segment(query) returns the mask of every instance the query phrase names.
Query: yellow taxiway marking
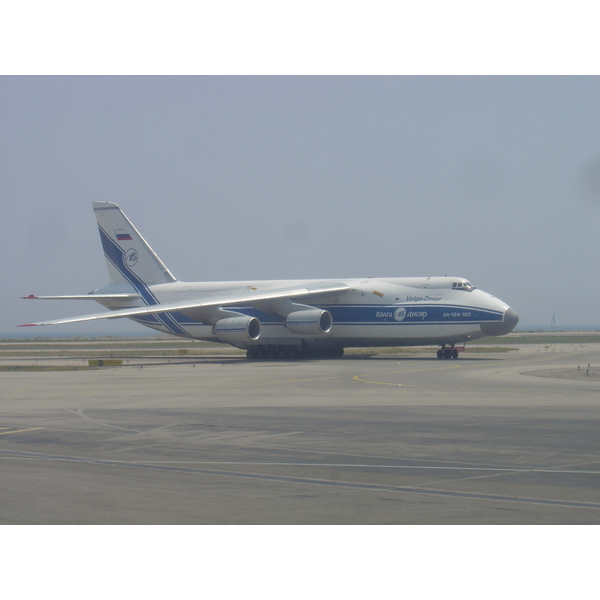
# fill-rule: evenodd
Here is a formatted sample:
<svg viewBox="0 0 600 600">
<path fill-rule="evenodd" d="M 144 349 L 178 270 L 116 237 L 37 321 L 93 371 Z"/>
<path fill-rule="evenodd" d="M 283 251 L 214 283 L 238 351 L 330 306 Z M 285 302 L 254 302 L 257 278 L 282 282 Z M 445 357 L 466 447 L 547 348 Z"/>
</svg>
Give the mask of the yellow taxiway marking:
<svg viewBox="0 0 600 600">
<path fill-rule="evenodd" d="M 426 383 L 414 384 L 408 384 L 396 382 L 387 382 L 365 379 L 366 375 L 357 375 L 352 378 L 357 381 L 370 384 L 385 385 L 399 387 L 411 387 L 446 390 L 449 386 L 431 385 Z M 527 393 L 531 391 L 530 389 L 510 388 L 479 386 L 450 386 L 454 391 L 473 391 L 478 392 L 484 389 L 488 391 L 518 393 Z M 420 371 L 463 368 L 476 368 L 486 365 L 479 365 L 465 364 L 463 365 L 455 365 L 440 367 L 434 367 L 415 369 L 408 369 L 388 371 L 380 373 L 378 375 L 399 374 Z M 564 395 L 564 390 L 546 390 L 544 393 Z"/>
<path fill-rule="evenodd" d="M 6 431 L 2 433 L 0 433 L 0 435 L 6 435 L 16 433 L 25 432 L 30 431 L 44 429 L 41 427 L 37 427 L 33 428 L 29 428 L 17 430 L 10 431 Z M 4 429 L 8 429 L 6 428 L 1 428 Z"/>
</svg>

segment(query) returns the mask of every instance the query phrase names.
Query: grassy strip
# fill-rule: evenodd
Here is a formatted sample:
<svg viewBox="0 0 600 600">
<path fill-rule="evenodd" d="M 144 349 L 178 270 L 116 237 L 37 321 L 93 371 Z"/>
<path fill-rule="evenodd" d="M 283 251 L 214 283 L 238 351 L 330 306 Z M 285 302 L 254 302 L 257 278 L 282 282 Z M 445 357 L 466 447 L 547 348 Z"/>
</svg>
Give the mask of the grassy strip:
<svg viewBox="0 0 600 600">
<path fill-rule="evenodd" d="M 600 343 L 600 333 L 592 333 L 588 334 L 582 333 L 575 332 L 562 334 L 550 333 L 510 334 L 507 336 L 485 338 L 472 343 L 479 345 L 508 344 L 530 345 L 574 344 L 579 344 Z"/>
<path fill-rule="evenodd" d="M 362 348 L 345 348 L 345 355 L 364 355 L 366 354 L 373 355 L 408 354 L 429 354 L 434 355 L 437 351 L 437 347 L 433 346 L 415 347 L 408 347 L 384 347 Z M 463 354 L 474 354 L 517 351 L 518 348 L 505 346 L 487 347 L 468 346 Z M 462 353 L 458 353 L 460 358 Z"/>
<path fill-rule="evenodd" d="M 126 350 L 111 350 L 97 351 L 93 349 L 66 350 L 58 349 L 52 350 L 0 351 L 0 358 L 47 358 L 51 357 L 66 358 L 98 359 L 109 358 L 162 358 L 166 357 L 171 358 L 178 357 L 182 358 L 198 356 L 245 355 L 245 351 L 239 349 L 233 348 L 213 348 L 199 349 L 182 353 L 177 350 L 132 349 Z"/>
<path fill-rule="evenodd" d="M 6 372 L 15 371 L 19 372 L 28 371 L 78 371 L 97 370 L 102 367 L 76 366 L 63 366 L 41 365 L 18 365 L 12 366 L 4 365 L 0 365 L 0 372 Z"/>
</svg>

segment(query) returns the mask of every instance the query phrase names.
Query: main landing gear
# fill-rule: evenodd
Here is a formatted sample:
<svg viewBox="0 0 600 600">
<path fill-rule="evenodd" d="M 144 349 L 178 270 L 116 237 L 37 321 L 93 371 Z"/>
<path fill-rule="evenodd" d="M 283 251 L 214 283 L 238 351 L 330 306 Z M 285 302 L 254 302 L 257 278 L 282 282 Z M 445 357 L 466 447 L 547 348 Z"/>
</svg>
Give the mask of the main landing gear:
<svg viewBox="0 0 600 600">
<path fill-rule="evenodd" d="M 458 353 L 459 353 L 458 349 L 454 347 L 453 343 L 449 348 L 444 345 L 437 351 L 437 359 L 454 359 L 458 358 Z"/>
<path fill-rule="evenodd" d="M 312 357 L 321 357 L 338 358 L 343 356 L 344 352 L 343 348 L 331 348 L 317 352 L 310 350 L 303 346 L 297 345 L 257 345 L 249 348 L 246 353 L 247 359 L 259 359 L 280 360 L 284 359 L 293 360 Z"/>
<path fill-rule="evenodd" d="M 298 359 L 303 353 L 303 349 L 301 346 L 293 345 L 260 345 L 250 347 L 246 353 L 247 358 L 252 359 Z"/>
</svg>

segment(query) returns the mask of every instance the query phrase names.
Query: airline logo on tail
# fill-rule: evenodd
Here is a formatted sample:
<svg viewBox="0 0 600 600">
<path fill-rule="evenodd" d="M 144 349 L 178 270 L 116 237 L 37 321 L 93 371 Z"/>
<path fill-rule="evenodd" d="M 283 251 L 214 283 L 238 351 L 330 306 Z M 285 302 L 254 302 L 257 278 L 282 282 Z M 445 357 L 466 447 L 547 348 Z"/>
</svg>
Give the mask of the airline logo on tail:
<svg viewBox="0 0 600 600">
<path fill-rule="evenodd" d="M 128 267 L 134 267 L 138 260 L 138 254 L 136 250 L 134 249 L 129 249 L 125 254 L 125 262 Z"/>
</svg>

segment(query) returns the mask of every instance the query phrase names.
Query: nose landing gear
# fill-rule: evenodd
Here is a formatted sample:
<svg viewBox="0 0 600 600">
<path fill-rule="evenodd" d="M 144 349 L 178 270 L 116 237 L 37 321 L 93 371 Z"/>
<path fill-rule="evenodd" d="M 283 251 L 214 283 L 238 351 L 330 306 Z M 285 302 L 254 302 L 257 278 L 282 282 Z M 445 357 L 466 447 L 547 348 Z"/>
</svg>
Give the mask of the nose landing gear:
<svg viewBox="0 0 600 600">
<path fill-rule="evenodd" d="M 455 348 L 454 344 L 451 344 L 449 348 L 444 343 L 441 348 L 437 352 L 437 359 L 454 359 L 458 358 L 459 348 Z M 464 347 L 459 349 L 463 352 Z"/>
</svg>

